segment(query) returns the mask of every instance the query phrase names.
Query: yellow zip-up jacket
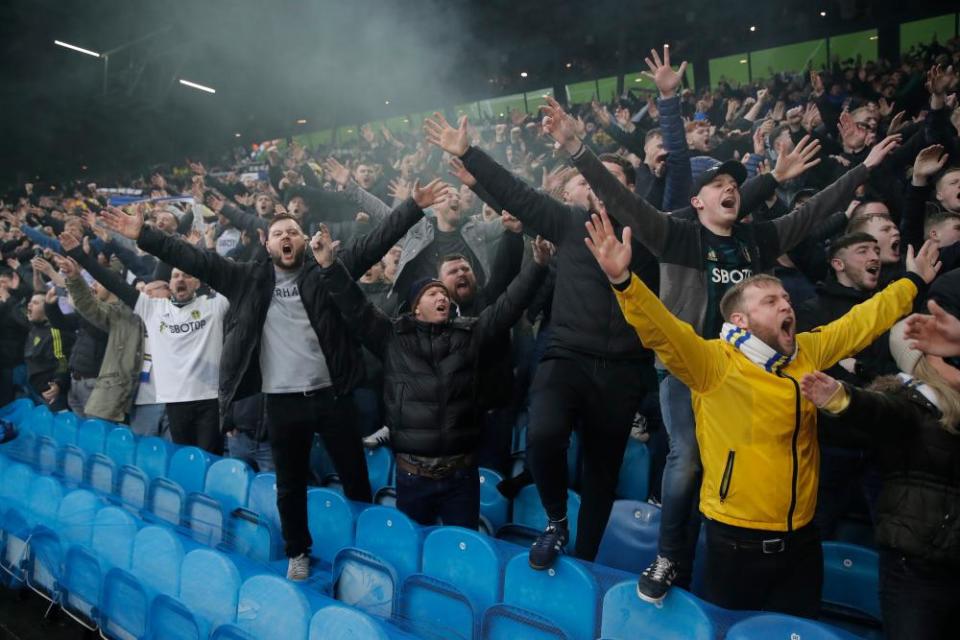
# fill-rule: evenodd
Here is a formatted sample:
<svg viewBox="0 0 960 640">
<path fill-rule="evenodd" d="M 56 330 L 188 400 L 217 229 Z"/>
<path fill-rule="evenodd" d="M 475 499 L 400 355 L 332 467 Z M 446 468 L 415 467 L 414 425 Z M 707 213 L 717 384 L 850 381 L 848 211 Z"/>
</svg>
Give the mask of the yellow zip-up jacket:
<svg viewBox="0 0 960 640">
<path fill-rule="evenodd" d="M 724 340 L 701 338 L 690 325 L 676 318 L 635 274 L 625 290 L 614 290 L 623 313 L 645 346 L 654 350 L 668 370 L 691 389 L 703 474 L 699 505 L 704 516 L 733 526 L 770 531 L 791 531 L 809 523 L 814 515 L 819 477 L 819 452 L 816 429 L 816 407 L 800 395 L 798 381 L 809 372 L 826 369 L 865 348 L 908 312 L 923 280 L 910 273 L 832 323 L 796 336 L 797 352 L 794 359 L 777 375 L 766 371 Z"/>
</svg>

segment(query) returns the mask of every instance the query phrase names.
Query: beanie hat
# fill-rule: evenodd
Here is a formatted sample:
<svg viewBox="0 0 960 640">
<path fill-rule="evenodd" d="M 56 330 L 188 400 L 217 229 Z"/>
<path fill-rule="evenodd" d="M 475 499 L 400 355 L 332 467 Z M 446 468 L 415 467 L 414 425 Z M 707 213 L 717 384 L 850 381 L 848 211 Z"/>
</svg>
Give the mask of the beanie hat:
<svg viewBox="0 0 960 640">
<path fill-rule="evenodd" d="M 923 354 L 920 350 L 911 347 L 904 334 L 906 325 L 905 321 L 901 320 L 890 329 L 889 336 L 889 348 L 895 362 L 900 371 L 912 376 L 914 369 L 919 361 Z"/>
<path fill-rule="evenodd" d="M 420 299 L 427 290 L 434 287 L 438 287 L 442 288 L 446 291 L 445 286 L 441 281 L 433 278 L 426 277 L 418 280 L 413 283 L 410 288 L 408 298 L 411 312 L 415 310 L 418 304 Z"/>
</svg>

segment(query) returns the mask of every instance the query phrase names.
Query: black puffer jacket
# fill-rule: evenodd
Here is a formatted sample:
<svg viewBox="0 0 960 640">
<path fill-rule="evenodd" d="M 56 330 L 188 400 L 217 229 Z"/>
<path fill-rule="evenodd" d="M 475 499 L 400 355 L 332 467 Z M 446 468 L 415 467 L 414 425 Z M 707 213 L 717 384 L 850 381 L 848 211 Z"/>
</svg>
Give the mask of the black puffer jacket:
<svg viewBox="0 0 960 640">
<path fill-rule="evenodd" d="M 259 364 L 259 349 L 263 328 L 275 285 L 275 269 L 269 257 L 251 262 L 233 262 L 210 251 L 204 251 L 174 237 L 145 226 L 138 240 L 139 246 L 160 259 L 196 277 L 229 299 L 230 307 L 224 319 L 224 336 L 219 385 L 220 416 L 226 415 L 232 402 L 260 391 L 262 386 Z M 302 300 L 329 367 L 334 391 L 341 395 L 350 393 L 365 377 L 359 345 L 351 330 L 333 303 L 321 279 L 320 270 L 308 248 L 303 267 L 297 281 Z M 392 247 L 423 214 L 412 198 L 408 198 L 368 235 L 355 239 L 339 253 L 352 278 L 359 278 Z"/>
<path fill-rule="evenodd" d="M 370 351 L 382 360 L 384 368 L 384 400 L 393 452 L 430 457 L 450 456 L 474 452 L 479 444 L 481 405 L 478 398 L 480 390 L 480 352 L 518 321 L 543 280 L 547 269 L 532 262 L 497 300 L 477 317 L 455 319 L 442 324 L 430 324 L 419 321 L 408 313 L 392 321 L 364 297 L 341 261 L 324 270 L 326 288 L 347 321 Z"/>
<path fill-rule="evenodd" d="M 878 380 L 870 391 L 848 386 L 852 401 L 840 418 L 850 427 L 872 435 L 883 479 L 883 485 L 877 508 L 876 538 L 879 546 L 893 549 L 905 555 L 960 569 L 960 436 L 950 433 L 939 425 L 940 412 L 922 393 L 893 376 Z"/>
</svg>

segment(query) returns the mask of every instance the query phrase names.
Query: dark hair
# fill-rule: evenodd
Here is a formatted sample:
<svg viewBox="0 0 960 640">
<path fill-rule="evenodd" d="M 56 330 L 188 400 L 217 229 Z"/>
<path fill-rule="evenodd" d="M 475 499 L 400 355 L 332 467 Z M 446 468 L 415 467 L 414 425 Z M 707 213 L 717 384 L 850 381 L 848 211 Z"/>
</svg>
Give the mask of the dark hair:
<svg viewBox="0 0 960 640">
<path fill-rule="evenodd" d="M 628 186 L 633 187 L 636 181 L 636 170 L 630 162 L 620 155 L 611 153 L 604 153 L 599 156 L 600 161 L 619 165 L 623 169 Z"/>
<path fill-rule="evenodd" d="M 472 267 L 472 263 L 470 259 L 466 256 L 462 254 L 458 253 L 453 253 L 442 256 L 441 258 L 437 263 L 437 271 L 439 274 L 442 265 L 448 262 L 452 262 L 462 260 L 468 263 Z"/>
<path fill-rule="evenodd" d="M 661 129 L 659 127 L 648 130 L 644 137 L 644 147 L 648 143 L 650 139 L 654 137 L 658 137 L 663 138 L 663 134 Z"/>
<path fill-rule="evenodd" d="M 936 210 L 928 213 L 924 222 L 924 234 L 927 235 L 932 227 L 951 219 L 960 220 L 960 213 L 944 210 Z"/>
<path fill-rule="evenodd" d="M 865 232 L 857 231 L 840 236 L 832 240 L 830 243 L 827 256 L 829 261 L 835 258 L 840 251 L 854 245 L 867 242 L 878 243 L 875 237 Z"/>
<path fill-rule="evenodd" d="M 290 220 L 296 222 L 299 228 L 300 223 L 295 217 L 288 214 L 280 214 L 273 217 L 270 221 L 267 227 L 268 234 L 273 225 L 281 221 L 286 220 Z M 302 226 L 301 229 L 302 232 Z"/>
<path fill-rule="evenodd" d="M 952 165 L 946 167 L 937 174 L 933 182 L 936 187 L 939 187 L 939 183 L 949 174 L 957 172 L 960 172 L 960 165 Z"/>
<path fill-rule="evenodd" d="M 775 142 L 785 131 L 789 132 L 789 125 L 782 124 L 773 128 L 770 133 L 768 138 L 771 149 Z"/>
</svg>

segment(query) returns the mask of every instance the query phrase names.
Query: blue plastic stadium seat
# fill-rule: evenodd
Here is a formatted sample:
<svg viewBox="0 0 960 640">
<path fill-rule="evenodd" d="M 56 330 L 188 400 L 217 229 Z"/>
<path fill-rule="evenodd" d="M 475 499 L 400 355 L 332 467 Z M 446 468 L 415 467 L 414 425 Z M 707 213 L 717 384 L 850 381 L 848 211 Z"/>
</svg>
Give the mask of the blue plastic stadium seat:
<svg viewBox="0 0 960 640">
<path fill-rule="evenodd" d="M 418 635 L 429 636 L 433 634 L 446 638 L 474 638 L 479 626 L 473 607 L 467 597 L 454 585 L 424 574 L 413 574 L 403 582 L 399 598 L 399 613 L 395 616 L 405 627 Z"/>
<path fill-rule="evenodd" d="M 823 542 L 824 574 L 822 601 L 831 608 L 854 611 L 878 621 L 882 619 L 880 610 L 878 553 L 874 550 L 850 544 L 838 542 Z"/>
<path fill-rule="evenodd" d="M 281 638 L 293 640 L 307 640 L 311 619 L 315 608 L 306 595 L 306 590 L 302 590 L 287 580 L 273 575 L 259 575 L 250 578 L 244 582 L 240 589 L 236 625 L 256 638 Z"/>
<path fill-rule="evenodd" d="M 204 490 L 202 494 L 195 493 L 188 497 L 184 514 L 185 522 L 195 540 L 214 547 L 224 541 L 227 536 L 231 514 L 246 504 L 253 473 L 244 461 L 237 459 L 220 459 L 211 465 L 207 471 Z"/>
<path fill-rule="evenodd" d="M 622 498 L 633 500 L 644 501 L 648 498 L 649 492 L 650 458 L 647 445 L 631 437 L 628 441 L 620 471 L 616 495 Z"/>
<path fill-rule="evenodd" d="M 28 557 L 28 546 L 31 535 L 35 527 L 40 526 L 51 527 L 55 526 L 57 510 L 63 497 L 61 484 L 52 478 L 44 476 L 33 476 L 28 488 L 21 501 L 10 504 L 0 519 L 0 533 L 3 537 L 2 550 L 0 557 L 0 567 L 14 577 L 18 583 L 23 581 L 25 564 Z"/>
<path fill-rule="evenodd" d="M 601 636 L 610 640 L 710 640 L 716 636 L 716 629 L 701 602 L 696 597 L 677 587 L 673 588 L 659 606 L 642 601 L 637 595 L 635 580 L 627 580 L 610 588 L 602 599 Z"/>
<path fill-rule="evenodd" d="M 377 555 L 391 564 L 396 570 L 401 581 L 420 569 L 422 541 L 420 528 L 398 509 L 374 506 L 365 510 L 357 516 L 355 546 L 366 551 Z"/>
<path fill-rule="evenodd" d="M 92 455 L 87 462 L 86 477 L 87 485 L 98 493 L 106 495 L 113 494 L 116 486 L 118 473 L 118 469 L 114 461 L 106 455 Z"/>
<path fill-rule="evenodd" d="M 69 411 L 65 411 L 53 415 L 52 436 L 59 447 L 70 445 L 76 445 L 79 421 L 76 415 Z"/>
<path fill-rule="evenodd" d="M 392 507 L 396 507 L 397 497 L 396 488 L 392 486 L 384 486 L 377 490 L 374 496 L 373 503 L 380 506 Z"/>
<path fill-rule="evenodd" d="M 46 476 L 54 473 L 58 470 L 59 464 L 60 452 L 59 445 L 53 437 L 47 436 L 42 436 L 37 439 L 36 450 L 36 466 L 38 471 Z"/>
<path fill-rule="evenodd" d="M 442 527 L 431 532 L 424 541 L 422 556 L 422 573 L 454 585 L 467 596 L 478 618 L 483 611 L 502 597 L 503 568 L 499 554 L 492 541 L 477 532 L 457 527 Z"/>
<path fill-rule="evenodd" d="M 495 604 L 487 609 L 483 616 L 481 631 L 481 640 L 558 640 L 570 640 L 571 636 L 550 621 L 532 612 L 506 604 Z"/>
<path fill-rule="evenodd" d="M 269 562 L 282 557 L 283 546 L 279 515 L 276 503 L 276 479 L 274 473 L 263 473 L 255 475 L 250 485 L 247 508 L 239 508 L 235 510 L 228 524 L 225 542 L 240 554 L 256 561 Z"/>
<path fill-rule="evenodd" d="M 725 638 L 729 640 L 755 640 L 761 638 L 765 640 L 853 640 L 858 637 L 844 631 L 811 620 L 778 614 L 760 614 L 741 621 L 730 627 Z"/>
<path fill-rule="evenodd" d="M 309 640 L 386 640 L 390 638 L 382 624 L 362 612 L 339 605 L 330 605 L 319 609 L 311 619 L 309 630 Z"/>
<path fill-rule="evenodd" d="M 535 484 L 523 487 L 514 500 L 512 523 L 521 525 L 536 531 L 543 531 L 547 524 L 547 516 L 543 508 Z M 568 552 L 574 549 L 576 540 L 577 524 L 580 506 L 580 496 L 568 489 L 567 517 L 570 528 L 570 537 L 566 548 Z"/>
<path fill-rule="evenodd" d="M 196 492 L 202 492 L 204 488 L 207 470 L 212 462 L 209 454 L 198 447 L 188 446 L 179 447 L 170 459 L 166 478 L 176 483 L 182 488 L 185 495 Z"/>
<path fill-rule="evenodd" d="M 494 532 L 509 521 L 509 502 L 497 489 L 497 484 L 503 480 L 502 476 L 495 471 L 480 467 L 480 510 Z"/>
<path fill-rule="evenodd" d="M 27 418 L 24 427 L 32 432 L 38 437 L 53 437 L 53 414 L 47 406 L 42 404 L 35 406 L 31 414 Z"/>
<path fill-rule="evenodd" d="M 332 593 L 335 598 L 345 604 L 382 618 L 390 618 L 394 613 L 401 583 L 396 571 L 387 561 L 376 555 L 355 547 L 348 547 L 338 552 L 334 560 L 332 570 Z"/>
<path fill-rule="evenodd" d="M 162 477 L 154 479 L 149 488 L 147 504 L 148 519 L 165 522 L 174 526 L 179 526 L 183 520 L 187 497 L 181 486 L 177 483 L 167 478 Z"/>
<path fill-rule="evenodd" d="M 33 401 L 28 398 L 25 397 L 14 400 L 0 408 L 0 418 L 7 420 L 21 426 L 34 407 Z"/>
<path fill-rule="evenodd" d="M 250 510 L 257 514 L 279 532 L 280 528 L 280 521 L 277 503 L 276 475 L 272 471 L 256 474 L 251 482 L 247 505 Z"/>
<path fill-rule="evenodd" d="M 391 450 L 387 447 L 378 447 L 365 449 L 367 468 L 372 491 L 375 493 L 381 488 L 391 484 L 391 476 L 393 468 L 393 458 Z"/>
<path fill-rule="evenodd" d="M 151 605 L 149 626 L 153 640 L 204 640 L 210 635 L 210 631 L 221 625 L 235 622 L 241 579 L 240 573 L 235 565 L 226 555 L 213 550 L 200 548 L 186 554 L 180 567 L 180 589 L 176 598 L 163 595 L 158 596 Z"/>
<path fill-rule="evenodd" d="M 167 442 L 159 437 L 143 437 L 136 442 L 136 466 L 141 469 L 150 481 L 158 477 L 166 476 L 170 455 Z"/>
<path fill-rule="evenodd" d="M 129 513 L 118 507 L 110 506 L 99 510 L 94 521 L 90 547 L 75 544 L 68 549 L 64 558 L 61 605 L 64 611 L 86 626 L 95 627 L 103 578 L 108 571 L 115 567 L 128 569 L 131 561 L 133 543 L 137 530 L 137 523 Z"/>
<path fill-rule="evenodd" d="M 63 556 L 67 548 L 73 545 L 89 546 L 92 538 L 93 526 L 97 512 L 104 506 L 100 498 L 90 491 L 78 489 L 65 495 L 58 506 L 55 527 L 37 527 L 31 535 L 29 549 L 29 560 L 27 566 L 26 582 L 29 587 L 48 600 L 55 601 L 59 596 L 58 587 L 61 576 Z"/>
<path fill-rule="evenodd" d="M 103 453 L 107 435 L 113 427 L 112 423 L 96 418 L 92 418 L 82 421 L 78 428 L 77 441 L 77 446 L 88 455 Z"/>
<path fill-rule="evenodd" d="M 113 461 L 117 468 L 127 464 L 134 464 L 136 455 L 136 447 L 137 439 L 131 430 L 127 427 L 117 427 L 112 429 L 108 432 L 104 447 L 104 454 Z"/>
<path fill-rule="evenodd" d="M 595 559 L 596 563 L 639 574 L 654 560 L 657 554 L 660 522 L 660 508 L 645 502 L 630 500 L 616 500 L 614 504 Z"/>
<path fill-rule="evenodd" d="M 308 516 L 308 525 L 313 543 L 311 554 L 324 567 L 331 567 L 334 559 L 339 551 L 354 544 L 355 526 L 355 514 L 350 504 L 341 494 L 329 489 L 322 488 L 308 490 L 307 498 Z"/>
<path fill-rule="evenodd" d="M 85 477 L 87 464 L 87 453 L 77 446 L 73 445 L 64 447 L 60 450 L 59 457 L 59 472 L 65 484 L 71 487 L 76 487 L 85 481 Z"/>
<path fill-rule="evenodd" d="M 111 637 L 126 638 L 140 638 L 146 635 L 150 605 L 154 598 L 162 594 L 174 596 L 179 592 L 181 566 L 183 559 L 183 546 L 178 537 L 169 529 L 156 526 L 147 526 L 140 530 L 134 539 L 130 570 L 115 568 L 109 570 L 104 577 L 99 615 L 99 623 L 102 630 Z"/>
<path fill-rule="evenodd" d="M 545 571 L 535 571 L 529 565 L 528 555 L 525 551 L 511 559 L 505 568 L 503 603 L 531 611 L 549 620 L 575 640 L 591 640 L 596 639 L 598 588 L 595 578 L 579 562 L 567 557 L 560 557 L 553 567 Z"/>
<path fill-rule="evenodd" d="M 147 503 L 149 483 L 149 478 L 140 466 L 124 465 L 119 471 L 117 477 L 115 498 L 125 507 L 137 513 L 146 507 Z"/>
</svg>

